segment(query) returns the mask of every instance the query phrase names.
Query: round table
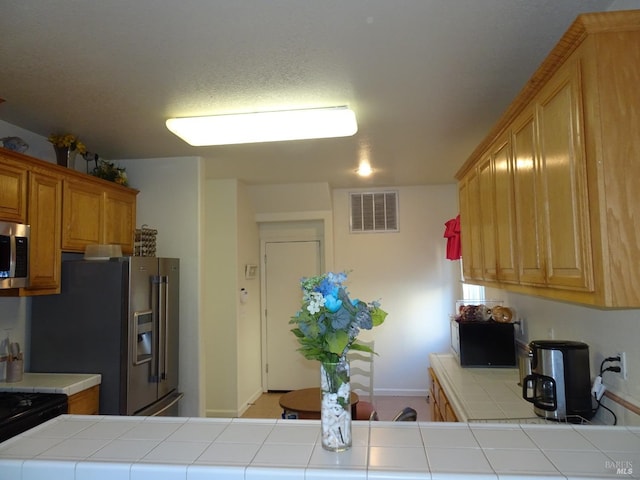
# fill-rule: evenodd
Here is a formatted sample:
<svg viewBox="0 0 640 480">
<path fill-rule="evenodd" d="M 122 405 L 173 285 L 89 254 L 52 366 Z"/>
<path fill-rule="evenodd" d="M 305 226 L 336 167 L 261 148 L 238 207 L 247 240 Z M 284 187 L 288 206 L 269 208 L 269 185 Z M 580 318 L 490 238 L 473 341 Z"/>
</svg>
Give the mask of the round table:
<svg viewBox="0 0 640 480">
<path fill-rule="evenodd" d="M 291 391 L 282 395 L 279 400 L 279 404 L 283 409 L 283 418 L 288 419 L 320 419 L 321 403 L 321 394 L 319 386 L 313 388 L 309 388 Z M 355 418 L 355 407 L 359 400 L 358 396 L 355 392 L 351 392 L 351 397 L 350 397 L 352 418 Z"/>
</svg>

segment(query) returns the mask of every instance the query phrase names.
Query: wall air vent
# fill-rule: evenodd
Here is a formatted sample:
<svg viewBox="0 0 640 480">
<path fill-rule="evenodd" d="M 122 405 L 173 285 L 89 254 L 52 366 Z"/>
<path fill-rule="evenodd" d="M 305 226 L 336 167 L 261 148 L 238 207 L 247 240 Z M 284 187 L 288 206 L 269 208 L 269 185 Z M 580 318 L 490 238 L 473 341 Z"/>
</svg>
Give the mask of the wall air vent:
<svg viewBox="0 0 640 480">
<path fill-rule="evenodd" d="M 387 191 L 385 192 L 374 192 L 350 193 L 350 231 L 353 233 L 376 232 L 398 232 L 398 209 L 397 192 L 393 191 Z"/>
</svg>

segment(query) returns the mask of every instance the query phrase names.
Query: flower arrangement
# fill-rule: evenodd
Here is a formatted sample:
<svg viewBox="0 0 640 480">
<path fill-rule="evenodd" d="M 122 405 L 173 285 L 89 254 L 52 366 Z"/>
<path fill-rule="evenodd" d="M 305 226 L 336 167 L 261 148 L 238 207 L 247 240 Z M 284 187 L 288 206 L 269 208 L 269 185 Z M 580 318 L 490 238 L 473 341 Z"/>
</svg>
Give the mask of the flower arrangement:
<svg viewBox="0 0 640 480">
<path fill-rule="evenodd" d="M 119 167 L 112 162 L 98 158 L 97 153 L 94 158 L 96 165 L 91 174 L 95 176 L 124 186 L 128 186 L 128 180 L 125 168 Z"/>
<path fill-rule="evenodd" d="M 48 137 L 48 141 L 53 144 L 54 148 L 67 148 L 71 151 L 77 150 L 78 153 L 83 154 L 86 152 L 86 147 L 75 135 L 66 133 L 62 135 L 54 134 L 50 134 Z"/>
<path fill-rule="evenodd" d="M 370 347 L 356 343 L 356 338 L 362 328 L 368 330 L 383 323 L 387 314 L 377 301 L 366 303 L 357 299 L 351 300 L 344 285 L 348 275 L 344 272 L 338 273 L 330 272 L 322 275 L 302 279 L 303 302 L 302 307 L 289 322 L 297 326 L 291 330 L 297 338 L 301 346 L 298 350 L 308 359 L 328 363 L 337 363 L 350 349 L 371 352 Z"/>
</svg>

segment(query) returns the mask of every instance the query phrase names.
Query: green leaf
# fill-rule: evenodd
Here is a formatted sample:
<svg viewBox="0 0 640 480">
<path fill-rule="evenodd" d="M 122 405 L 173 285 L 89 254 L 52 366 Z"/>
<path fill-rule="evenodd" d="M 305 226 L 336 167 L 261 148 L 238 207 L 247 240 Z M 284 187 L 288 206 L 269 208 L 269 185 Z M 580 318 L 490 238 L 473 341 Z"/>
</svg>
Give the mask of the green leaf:
<svg viewBox="0 0 640 480">
<path fill-rule="evenodd" d="M 291 329 L 291 332 L 298 338 L 304 338 L 304 335 L 302 331 L 298 328 L 293 328 L 295 329 Z"/>
<path fill-rule="evenodd" d="M 374 327 L 377 326 L 381 325 L 384 321 L 387 315 L 387 312 L 377 307 L 371 312 L 372 323 Z"/>
<path fill-rule="evenodd" d="M 366 352 L 375 354 L 375 352 L 368 346 L 360 344 L 353 342 L 355 343 L 352 343 L 350 348 L 357 351 Z"/>
<path fill-rule="evenodd" d="M 329 348 L 329 352 L 333 353 L 339 356 L 342 355 L 349 342 L 349 338 L 347 332 L 340 330 L 338 331 L 329 333 L 327 336 L 327 343 Z"/>
</svg>

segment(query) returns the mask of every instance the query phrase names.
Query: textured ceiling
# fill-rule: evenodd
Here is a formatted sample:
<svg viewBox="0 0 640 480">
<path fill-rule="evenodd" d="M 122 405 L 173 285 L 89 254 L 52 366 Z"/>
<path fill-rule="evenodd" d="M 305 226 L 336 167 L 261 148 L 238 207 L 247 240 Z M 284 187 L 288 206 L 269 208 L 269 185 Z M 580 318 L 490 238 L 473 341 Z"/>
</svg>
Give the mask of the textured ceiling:
<svg viewBox="0 0 640 480">
<path fill-rule="evenodd" d="M 459 168 L 579 13 L 607 10 L 613 2 L 602 0 L 117 0 L 86 1 L 56 0 L 0 1 L 0 98 L 0 119 L 43 135 L 67 132 L 77 133 L 90 149 L 109 159 L 199 156 L 206 159 L 206 173 L 209 178 L 239 178 L 250 184 L 325 181 L 336 187 L 383 186 L 450 183 Z M 212 147 L 191 147 L 170 133 L 163 124 L 168 117 L 329 106 L 348 105 L 358 114 L 359 132 L 348 138 Z M 368 158 L 377 174 L 364 181 L 353 174 L 361 157 Z"/>
</svg>

